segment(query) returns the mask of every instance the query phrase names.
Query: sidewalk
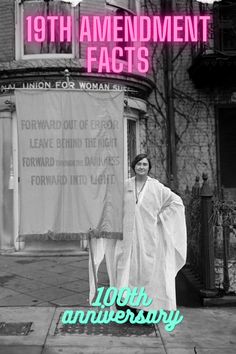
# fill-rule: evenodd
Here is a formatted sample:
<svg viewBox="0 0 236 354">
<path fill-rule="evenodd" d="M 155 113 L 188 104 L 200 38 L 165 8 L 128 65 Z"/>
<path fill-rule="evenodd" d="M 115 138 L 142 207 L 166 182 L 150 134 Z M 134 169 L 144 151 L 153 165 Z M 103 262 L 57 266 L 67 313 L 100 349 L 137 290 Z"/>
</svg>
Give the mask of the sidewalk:
<svg viewBox="0 0 236 354">
<path fill-rule="evenodd" d="M 179 307 L 180 312 L 184 315 L 184 321 L 171 332 L 166 332 L 162 323 L 158 327 L 137 325 L 87 325 L 83 326 L 71 325 L 66 331 L 60 320 L 60 315 L 69 307 L 86 311 L 89 307 L 88 298 L 88 256 L 58 257 L 37 257 L 7 256 L 0 256 L 0 354 L 80 354 L 84 353 L 95 354 L 105 353 L 114 354 L 119 353 L 144 354 L 197 354 L 232 354 L 236 352 L 236 308 L 197 308 Z M 103 264 L 99 272 L 99 286 L 107 286 L 108 282 L 105 264 Z"/>
<path fill-rule="evenodd" d="M 74 256 L 68 256 L 40 257 L 36 256 L 32 257 L 28 256 L 5 256 L 0 256 L 0 306 L 34 306 L 38 307 L 57 306 L 89 306 L 88 299 L 88 292 L 89 288 L 88 277 L 88 255 Z M 108 285 L 105 264 L 103 264 L 99 272 L 100 286 Z"/>
</svg>

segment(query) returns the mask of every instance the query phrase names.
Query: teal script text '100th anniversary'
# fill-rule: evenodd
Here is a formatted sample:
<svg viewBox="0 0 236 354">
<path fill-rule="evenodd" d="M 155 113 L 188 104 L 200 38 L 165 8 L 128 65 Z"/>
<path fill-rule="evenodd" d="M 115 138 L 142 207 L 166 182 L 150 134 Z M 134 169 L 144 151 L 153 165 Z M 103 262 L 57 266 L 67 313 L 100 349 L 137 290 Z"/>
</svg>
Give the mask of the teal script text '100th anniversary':
<svg viewBox="0 0 236 354">
<path fill-rule="evenodd" d="M 141 304 L 143 308 L 150 306 L 153 300 L 147 296 L 144 288 L 135 288 L 131 289 L 127 287 L 119 289 L 110 286 L 105 292 L 103 297 L 104 287 L 97 288 L 97 296 L 95 300 L 92 304 L 93 307 L 99 307 L 103 310 L 98 311 L 93 310 L 89 310 L 85 312 L 82 310 L 65 310 L 61 319 L 63 325 L 70 324 L 86 324 L 90 322 L 93 324 L 107 324 L 111 322 L 115 322 L 118 324 L 123 324 L 129 321 L 132 324 L 157 324 L 161 322 L 165 325 L 165 330 L 169 332 L 173 331 L 177 325 L 183 321 L 183 315 L 180 314 L 179 310 L 166 311 L 162 309 L 158 310 L 149 310 L 146 314 L 142 309 L 135 315 L 131 310 L 127 309 L 126 311 L 120 310 L 116 311 L 110 310 L 104 310 L 106 307 L 114 305 L 115 303 L 120 306 L 130 305 L 128 306 L 139 307 Z"/>
</svg>

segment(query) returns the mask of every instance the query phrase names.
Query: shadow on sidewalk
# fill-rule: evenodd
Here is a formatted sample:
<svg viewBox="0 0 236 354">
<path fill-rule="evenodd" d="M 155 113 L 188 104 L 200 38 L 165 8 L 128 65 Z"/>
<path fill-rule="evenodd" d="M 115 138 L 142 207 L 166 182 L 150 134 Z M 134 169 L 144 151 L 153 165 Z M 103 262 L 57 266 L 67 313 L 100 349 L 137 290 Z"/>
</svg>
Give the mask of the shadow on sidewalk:
<svg viewBox="0 0 236 354">
<path fill-rule="evenodd" d="M 202 307 L 201 299 L 199 295 L 197 293 L 189 284 L 186 280 L 181 271 L 177 274 L 176 281 L 176 290 L 177 306 L 194 307 Z"/>
</svg>

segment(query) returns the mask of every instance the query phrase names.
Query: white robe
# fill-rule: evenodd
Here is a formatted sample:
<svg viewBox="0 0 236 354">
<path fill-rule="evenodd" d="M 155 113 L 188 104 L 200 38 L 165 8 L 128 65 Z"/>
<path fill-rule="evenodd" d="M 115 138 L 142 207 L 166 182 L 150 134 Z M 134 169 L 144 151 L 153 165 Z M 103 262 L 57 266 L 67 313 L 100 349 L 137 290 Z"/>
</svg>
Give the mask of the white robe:
<svg viewBox="0 0 236 354">
<path fill-rule="evenodd" d="M 186 229 L 184 207 L 181 198 L 155 179 L 148 177 L 145 185 L 139 196 L 138 202 L 136 205 L 135 192 L 135 178 L 131 178 L 126 182 L 124 192 L 123 240 L 116 242 L 114 259 L 115 271 L 115 285 L 117 288 L 128 287 L 131 289 L 135 287 L 139 288 L 144 287 L 147 294 L 154 301 L 148 308 L 141 305 L 137 307 L 146 311 L 162 309 L 169 310 L 176 310 L 176 304 L 175 279 L 177 272 L 184 266 L 186 259 Z"/>
</svg>

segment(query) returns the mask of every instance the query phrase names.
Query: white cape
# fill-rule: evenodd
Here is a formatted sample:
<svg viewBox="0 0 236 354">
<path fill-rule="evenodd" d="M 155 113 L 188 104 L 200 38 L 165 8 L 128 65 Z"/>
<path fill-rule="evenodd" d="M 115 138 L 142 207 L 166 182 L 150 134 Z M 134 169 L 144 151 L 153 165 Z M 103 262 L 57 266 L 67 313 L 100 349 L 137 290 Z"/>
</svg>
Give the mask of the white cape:
<svg viewBox="0 0 236 354">
<path fill-rule="evenodd" d="M 184 266 L 186 259 L 186 228 L 184 208 L 181 198 L 155 179 L 148 177 L 147 181 L 141 193 L 137 205 L 135 199 L 135 178 L 129 179 L 126 183 L 124 191 L 124 208 L 123 231 L 123 240 L 116 243 L 114 261 L 116 274 L 114 279 L 116 288 L 128 287 L 131 289 L 135 287 L 139 288 L 144 287 L 146 294 L 154 301 L 148 308 L 141 305 L 137 307 L 146 311 L 162 309 L 169 310 L 176 310 L 176 304 L 175 279 L 177 272 Z"/>
<path fill-rule="evenodd" d="M 117 240 L 95 239 L 91 240 L 91 245 L 93 253 L 92 257 L 90 251 L 89 264 L 90 292 L 90 304 L 96 293 L 97 271 L 105 255 L 107 268 L 110 282 L 110 286 L 116 286 L 117 288 L 128 287 L 132 290 L 135 286 L 139 288 L 144 287 L 146 294 L 154 301 L 148 308 L 141 305 L 137 307 L 146 311 L 162 309 L 169 310 L 176 310 L 176 304 L 175 279 L 177 272 L 184 266 L 186 259 L 186 228 L 184 208 L 181 198 L 155 179 L 148 177 L 147 181 L 142 191 L 139 196 L 139 200 L 137 204 L 135 198 L 135 178 L 131 178 L 126 182 L 124 192 L 123 240 Z M 93 259 L 95 275 L 93 270 L 91 258 Z"/>
</svg>

